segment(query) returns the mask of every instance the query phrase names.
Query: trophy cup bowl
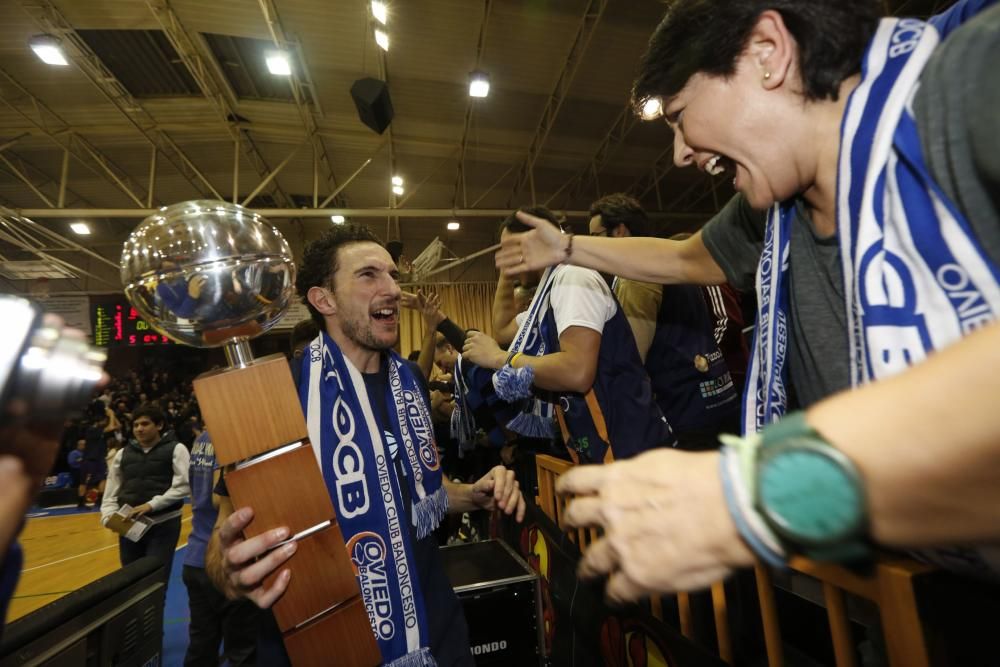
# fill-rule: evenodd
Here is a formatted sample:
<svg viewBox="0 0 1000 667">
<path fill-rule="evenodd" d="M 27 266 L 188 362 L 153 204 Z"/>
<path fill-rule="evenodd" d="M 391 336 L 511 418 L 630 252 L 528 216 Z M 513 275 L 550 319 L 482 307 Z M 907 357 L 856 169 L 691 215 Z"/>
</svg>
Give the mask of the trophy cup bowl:
<svg viewBox="0 0 1000 667">
<path fill-rule="evenodd" d="M 269 330 L 281 317 L 294 296 L 295 268 L 290 248 L 281 233 L 261 216 L 238 205 L 221 201 L 197 200 L 167 206 L 145 219 L 130 235 L 124 245 L 121 260 L 121 277 L 125 294 L 140 316 L 160 332 L 176 342 L 197 347 L 216 347 L 232 342 L 246 341 Z"/>
</svg>

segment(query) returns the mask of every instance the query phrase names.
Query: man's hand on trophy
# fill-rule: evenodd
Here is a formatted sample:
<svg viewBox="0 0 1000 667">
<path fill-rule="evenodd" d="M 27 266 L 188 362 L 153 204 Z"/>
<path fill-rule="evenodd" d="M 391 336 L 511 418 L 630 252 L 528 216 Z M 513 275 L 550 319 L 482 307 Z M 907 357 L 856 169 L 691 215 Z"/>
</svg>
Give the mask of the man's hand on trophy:
<svg viewBox="0 0 1000 667">
<path fill-rule="evenodd" d="M 293 542 L 274 548 L 289 537 L 289 530 L 284 527 L 276 528 L 249 539 L 243 539 L 242 531 L 254 519 L 251 507 L 243 507 L 231 514 L 219 529 L 219 546 L 227 596 L 231 598 L 242 597 L 250 599 L 260 608 L 270 608 L 287 589 L 291 576 L 291 571 L 285 567 L 268 588 L 263 581 L 282 565 L 296 552 L 297 544 Z"/>
</svg>

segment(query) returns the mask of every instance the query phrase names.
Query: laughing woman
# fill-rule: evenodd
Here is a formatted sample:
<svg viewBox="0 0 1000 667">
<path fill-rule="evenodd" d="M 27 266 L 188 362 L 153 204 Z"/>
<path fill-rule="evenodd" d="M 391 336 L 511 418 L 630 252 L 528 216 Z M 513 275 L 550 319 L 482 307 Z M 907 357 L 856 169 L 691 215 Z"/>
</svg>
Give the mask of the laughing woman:
<svg viewBox="0 0 1000 667">
<path fill-rule="evenodd" d="M 760 309 L 744 407 L 743 438 L 730 437 L 721 453 L 654 452 L 626 462 L 577 469 L 564 478 L 561 490 L 579 495 L 566 516 L 571 523 L 602 526 L 606 536 L 588 550 L 582 571 L 610 575 L 607 592 L 616 598 L 703 587 L 756 556 L 778 565 L 795 553 L 833 562 L 866 560 L 872 543 L 916 550 L 951 567 L 960 563 L 990 577 L 1000 571 L 1000 534 L 1000 327 L 1000 81 L 1000 7 L 984 9 L 988 2 L 962 2 L 928 21 L 879 18 L 879 2 L 858 0 L 677 0 L 652 37 L 632 94 L 637 106 L 658 97 L 674 136 L 674 162 L 733 180 L 738 194 L 702 231 L 687 240 L 568 238 L 542 221 L 521 216 L 534 230 L 507 238 L 496 259 L 501 268 L 524 271 L 564 261 L 643 281 L 756 286 Z M 799 403 L 788 405 L 789 384 Z"/>
</svg>

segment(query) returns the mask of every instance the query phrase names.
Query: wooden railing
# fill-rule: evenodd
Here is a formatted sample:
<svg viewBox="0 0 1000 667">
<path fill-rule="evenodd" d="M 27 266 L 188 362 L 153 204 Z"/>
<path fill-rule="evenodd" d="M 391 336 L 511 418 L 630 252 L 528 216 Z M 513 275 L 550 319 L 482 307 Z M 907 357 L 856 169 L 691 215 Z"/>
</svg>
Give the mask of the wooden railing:
<svg viewBox="0 0 1000 667">
<path fill-rule="evenodd" d="M 912 577 L 929 572 L 933 568 L 908 559 L 883 555 L 878 558 L 870 576 L 862 576 L 838 566 L 814 562 L 803 558 L 792 558 L 790 569 L 821 581 L 837 667 L 854 667 L 856 662 L 846 605 L 845 593 L 869 600 L 879 608 L 889 663 L 895 667 L 927 667 L 929 661 L 923 628 L 918 615 Z M 545 455 L 537 455 L 536 462 L 539 495 L 536 503 L 583 551 L 600 536 L 596 529 L 566 529 L 563 518 L 569 499 L 554 493 L 558 477 L 573 467 L 573 463 Z M 784 658 L 771 572 L 759 562 L 754 568 L 762 617 L 769 667 L 783 667 Z M 724 661 L 732 663 L 733 659 L 725 590 L 722 581 L 711 586 L 718 654 Z M 695 638 L 689 594 L 680 592 L 676 597 L 682 635 L 690 639 Z M 662 619 L 661 600 L 657 598 L 651 602 L 653 614 Z"/>
</svg>

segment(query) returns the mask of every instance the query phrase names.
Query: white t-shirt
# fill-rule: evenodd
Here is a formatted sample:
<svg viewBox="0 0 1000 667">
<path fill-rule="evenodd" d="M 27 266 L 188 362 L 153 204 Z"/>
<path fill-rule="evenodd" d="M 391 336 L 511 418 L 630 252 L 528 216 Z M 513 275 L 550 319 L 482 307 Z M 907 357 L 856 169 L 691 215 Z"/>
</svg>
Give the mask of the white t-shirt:
<svg viewBox="0 0 1000 667">
<path fill-rule="evenodd" d="M 606 322 L 614 316 L 617 306 L 608 285 L 597 271 L 577 266 L 564 265 L 556 267 L 549 298 L 559 337 L 568 327 L 581 326 L 602 333 Z M 516 323 L 520 328 L 527 316 L 526 311 L 516 315 Z"/>
</svg>

